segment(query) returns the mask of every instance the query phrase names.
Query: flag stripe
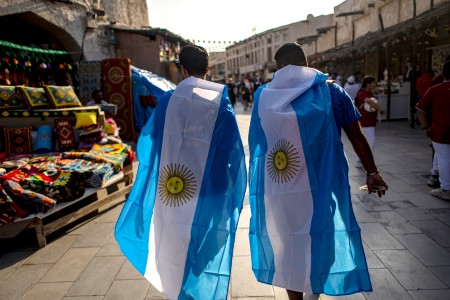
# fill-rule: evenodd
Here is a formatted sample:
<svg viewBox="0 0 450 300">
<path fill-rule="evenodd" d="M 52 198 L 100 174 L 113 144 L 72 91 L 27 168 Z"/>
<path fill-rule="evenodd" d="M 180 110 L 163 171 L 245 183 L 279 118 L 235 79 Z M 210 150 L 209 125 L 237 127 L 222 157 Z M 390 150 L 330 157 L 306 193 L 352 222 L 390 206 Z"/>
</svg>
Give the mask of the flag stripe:
<svg viewBox="0 0 450 300">
<path fill-rule="evenodd" d="M 148 248 L 150 232 L 150 224 L 152 220 L 152 213 L 159 175 L 158 168 L 162 144 L 162 130 L 155 130 L 152 124 L 160 124 L 165 122 L 165 114 L 161 114 L 157 115 L 153 114 L 147 124 L 142 130 L 137 145 L 137 152 L 139 164 L 135 181 L 134 181 L 132 190 L 123 208 L 115 228 L 115 236 L 120 246 L 121 250 L 134 267 L 143 275 L 146 268 L 148 256 Z M 162 101 L 159 105 L 159 109 L 165 110 L 169 101 Z M 128 220 L 131 215 L 132 223 Z"/>
</svg>

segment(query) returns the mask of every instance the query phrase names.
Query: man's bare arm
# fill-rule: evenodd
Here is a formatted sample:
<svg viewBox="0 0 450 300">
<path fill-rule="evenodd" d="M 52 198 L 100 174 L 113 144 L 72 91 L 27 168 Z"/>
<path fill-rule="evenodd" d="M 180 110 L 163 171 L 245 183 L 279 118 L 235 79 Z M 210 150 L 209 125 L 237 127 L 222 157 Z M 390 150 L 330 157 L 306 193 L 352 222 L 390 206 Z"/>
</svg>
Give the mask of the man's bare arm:
<svg viewBox="0 0 450 300">
<path fill-rule="evenodd" d="M 344 126 L 344 130 L 352 145 L 355 152 L 361 161 L 367 174 L 366 178 L 366 182 L 368 189 L 369 193 L 374 192 L 374 187 L 384 187 L 385 190 L 379 191 L 376 191 L 380 197 L 385 194 L 385 192 L 388 188 L 388 186 L 380 174 L 375 163 L 373 155 L 369 145 L 361 129 L 359 122 L 356 121 L 348 125 Z"/>
</svg>

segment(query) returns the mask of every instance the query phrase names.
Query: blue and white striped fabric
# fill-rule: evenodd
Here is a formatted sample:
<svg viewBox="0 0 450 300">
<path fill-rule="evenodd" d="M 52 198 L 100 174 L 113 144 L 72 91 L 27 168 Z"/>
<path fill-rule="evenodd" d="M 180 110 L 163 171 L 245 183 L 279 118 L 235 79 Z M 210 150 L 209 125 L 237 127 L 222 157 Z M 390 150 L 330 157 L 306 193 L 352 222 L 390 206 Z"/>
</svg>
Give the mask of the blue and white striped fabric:
<svg viewBox="0 0 450 300">
<path fill-rule="evenodd" d="M 139 166 L 136 180 L 116 225 L 115 236 L 122 251 L 132 264 L 160 291 L 171 299 L 227 299 L 235 235 L 246 187 L 246 171 L 243 147 L 233 110 L 225 86 L 191 77 L 179 83 L 173 93 L 169 93 L 161 100 L 141 133 L 137 147 Z"/>
<path fill-rule="evenodd" d="M 273 81 L 262 87 L 256 92 L 249 134 L 250 160 L 250 203 L 252 212 L 249 235 L 252 259 L 252 268 L 258 281 L 296 291 L 318 294 L 339 295 L 372 290 L 358 225 L 353 214 L 348 176 L 348 166 L 343 147 L 334 119 L 329 89 L 326 82 L 326 75 L 314 69 L 289 65 L 276 72 Z"/>
</svg>

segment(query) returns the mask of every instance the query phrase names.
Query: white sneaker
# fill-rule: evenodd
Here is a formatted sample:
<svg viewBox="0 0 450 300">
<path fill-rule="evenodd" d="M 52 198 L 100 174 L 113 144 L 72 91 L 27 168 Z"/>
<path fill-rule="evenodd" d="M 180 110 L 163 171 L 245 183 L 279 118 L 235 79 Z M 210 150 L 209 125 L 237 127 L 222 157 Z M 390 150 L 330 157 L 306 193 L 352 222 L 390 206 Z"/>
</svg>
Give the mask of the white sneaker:
<svg viewBox="0 0 450 300">
<path fill-rule="evenodd" d="M 431 175 L 428 180 L 427 183 L 428 186 L 433 187 L 438 187 L 440 186 L 439 177 L 438 175 Z"/>
<path fill-rule="evenodd" d="M 437 189 L 435 189 L 431 191 L 431 195 L 439 198 L 445 200 L 450 200 L 450 190 L 444 190 L 441 188 Z"/>
</svg>

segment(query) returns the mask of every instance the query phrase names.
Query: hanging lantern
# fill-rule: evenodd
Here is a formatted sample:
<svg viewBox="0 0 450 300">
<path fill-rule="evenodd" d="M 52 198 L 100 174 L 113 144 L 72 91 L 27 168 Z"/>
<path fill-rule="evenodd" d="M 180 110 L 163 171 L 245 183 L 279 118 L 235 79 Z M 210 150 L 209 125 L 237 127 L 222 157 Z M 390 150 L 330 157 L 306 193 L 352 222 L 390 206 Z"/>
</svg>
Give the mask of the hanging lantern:
<svg viewBox="0 0 450 300">
<path fill-rule="evenodd" d="M 58 67 L 60 69 L 64 69 L 64 65 L 63 64 L 59 64 Z"/>
<path fill-rule="evenodd" d="M 72 68 L 71 64 L 68 64 L 67 66 L 68 70 L 72 70 Z"/>
<path fill-rule="evenodd" d="M 47 69 L 47 66 L 44 62 L 39 65 L 41 69 Z"/>
<path fill-rule="evenodd" d="M 13 58 L 13 63 L 16 65 L 18 65 L 19 62 L 17 58 Z"/>
<path fill-rule="evenodd" d="M 47 63 L 47 69 L 50 69 L 51 68 L 51 64 L 49 63 Z"/>
<path fill-rule="evenodd" d="M 28 67 L 31 67 L 32 66 L 31 61 L 28 60 L 26 63 Z"/>
</svg>

